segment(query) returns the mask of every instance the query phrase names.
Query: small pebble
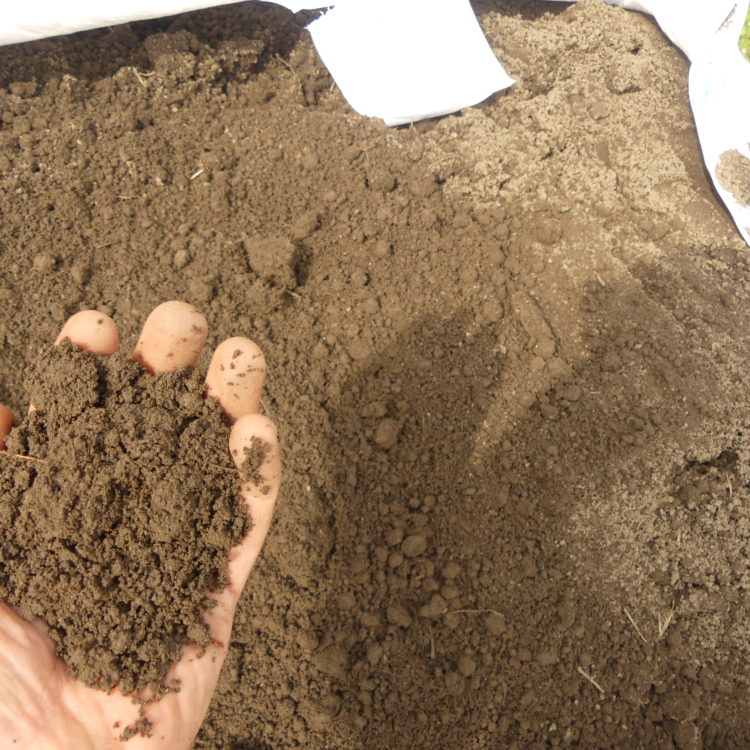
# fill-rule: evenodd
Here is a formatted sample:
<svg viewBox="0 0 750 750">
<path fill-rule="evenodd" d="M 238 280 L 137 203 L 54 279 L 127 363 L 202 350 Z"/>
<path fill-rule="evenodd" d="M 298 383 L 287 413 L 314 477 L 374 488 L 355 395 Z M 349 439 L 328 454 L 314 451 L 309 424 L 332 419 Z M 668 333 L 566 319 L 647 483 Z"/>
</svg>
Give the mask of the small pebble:
<svg viewBox="0 0 750 750">
<path fill-rule="evenodd" d="M 609 107 L 608 103 L 602 100 L 597 100 L 589 103 L 589 112 L 594 119 L 599 120 L 608 117 L 609 113 Z"/>
<path fill-rule="evenodd" d="M 350 610 L 354 608 L 356 604 L 356 600 L 353 593 L 349 592 L 345 592 L 340 595 L 338 599 L 339 607 L 343 610 Z"/>
<path fill-rule="evenodd" d="M 312 359 L 317 360 L 325 359 L 328 355 L 328 350 L 323 342 L 319 341 L 314 346 L 311 353 Z"/>
<path fill-rule="evenodd" d="M 378 426 L 375 433 L 374 439 L 377 444 L 382 447 L 388 449 L 394 446 L 397 441 L 400 428 L 398 424 L 394 419 L 386 418 L 381 421 Z"/>
<path fill-rule="evenodd" d="M 173 265 L 175 269 L 182 269 L 188 263 L 189 257 L 187 251 L 182 249 L 177 251 L 174 255 L 173 260 Z"/>
<path fill-rule="evenodd" d="M 368 647 L 366 653 L 367 659 L 371 665 L 377 664 L 383 656 L 383 648 L 378 642 L 372 642 Z"/>
<path fill-rule="evenodd" d="M 454 561 L 450 561 L 442 568 L 441 573 L 442 577 L 447 580 L 452 580 L 458 577 L 461 573 L 461 569 L 459 565 Z"/>
<path fill-rule="evenodd" d="M 539 372 L 544 368 L 545 364 L 545 360 L 539 356 L 535 356 L 530 360 L 529 366 L 530 370 L 534 372 Z"/>
<path fill-rule="evenodd" d="M 540 405 L 540 411 L 543 417 L 550 420 L 553 420 L 557 418 L 558 414 L 557 410 L 552 405 L 547 402 L 542 402 Z"/>
<path fill-rule="evenodd" d="M 543 666 L 549 666 L 559 662 L 559 657 L 557 651 L 551 648 L 540 651 L 536 656 L 537 663 Z"/>
<path fill-rule="evenodd" d="M 556 349 L 556 345 L 553 339 L 544 338 L 544 339 L 539 340 L 535 347 L 535 353 L 540 357 L 546 360 L 550 358 L 554 355 Z"/>
<path fill-rule="evenodd" d="M 294 223 L 292 229 L 292 235 L 294 239 L 305 239 L 313 234 L 320 226 L 321 220 L 321 216 L 319 212 L 313 210 L 304 213 L 297 218 Z"/>
<path fill-rule="evenodd" d="M 380 308 L 380 305 L 377 299 L 373 297 L 369 297 L 363 304 L 362 308 L 364 312 L 370 314 L 374 314 L 378 312 Z"/>
<path fill-rule="evenodd" d="M 664 713 L 670 718 L 679 722 L 695 721 L 700 713 L 700 706 L 695 697 L 688 693 L 677 690 L 671 690 L 662 695 L 659 702 Z"/>
<path fill-rule="evenodd" d="M 35 271 L 46 273 L 52 271 L 56 264 L 56 259 L 51 255 L 47 253 L 40 253 L 33 258 L 33 267 Z"/>
<path fill-rule="evenodd" d="M 387 618 L 390 623 L 396 625 L 403 627 L 408 627 L 411 623 L 411 617 L 407 610 L 400 604 L 392 604 L 387 608 L 386 615 Z"/>
<path fill-rule="evenodd" d="M 71 266 L 70 273 L 73 280 L 77 285 L 83 285 L 88 281 L 89 275 L 89 269 L 82 263 L 76 262 Z"/>
<path fill-rule="evenodd" d="M 469 677 L 475 672 L 476 668 L 476 663 L 473 659 L 466 655 L 462 655 L 459 659 L 457 664 L 459 672 L 465 677 Z"/>
<path fill-rule="evenodd" d="M 394 546 L 400 544 L 404 536 L 404 532 L 402 528 L 398 527 L 395 527 L 388 530 L 385 535 L 385 539 L 386 543 L 390 546 Z"/>
<path fill-rule="evenodd" d="M 395 568 L 399 566 L 404 560 L 403 554 L 399 551 L 394 551 L 389 554 L 388 560 L 388 564 L 391 568 Z"/>
<path fill-rule="evenodd" d="M 447 583 L 441 587 L 440 592 L 443 597 L 447 600 L 451 600 L 455 599 L 459 596 L 460 592 L 458 588 L 451 584 Z"/>
<path fill-rule="evenodd" d="M 457 672 L 447 672 L 444 678 L 446 689 L 449 694 L 454 696 L 458 696 L 462 695 L 465 689 L 465 682 L 463 677 Z"/>
<path fill-rule="evenodd" d="M 496 636 L 501 635 L 505 632 L 506 628 L 505 619 L 503 615 L 499 613 L 490 613 L 485 618 L 484 622 L 487 629 L 491 634 Z"/>
<path fill-rule="evenodd" d="M 419 556 L 425 552 L 427 548 L 427 540 L 425 536 L 421 534 L 413 534 L 405 538 L 401 546 L 403 554 L 409 557 Z"/>
<path fill-rule="evenodd" d="M 619 369 L 623 365 L 620 358 L 615 352 L 609 352 L 603 357 L 601 365 L 602 369 L 606 372 L 613 372 Z"/>
<path fill-rule="evenodd" d="M 446 613 L 448 608 L 445 600 L 440 594 L 434 593 L 429 602 L 420 607 L 419 614 L 421 617 L 432 618 L 438 617 Z"/>
<path fill-rule="evenodd" d="M 350 277 L 350 281 L 352 285 L 357 286 L 365 286 L 368 282 L 368 276 L 364 271 L 360 270 L 355 270 Z"/>
<path fill-rule="evenodd" d="M 563 390 L 562 395 L 565 400 L 572 402 L 576 402 L 581 398 L 582 394 L 582 389 L 577 385 L 570 385 Z"/>
</svg>

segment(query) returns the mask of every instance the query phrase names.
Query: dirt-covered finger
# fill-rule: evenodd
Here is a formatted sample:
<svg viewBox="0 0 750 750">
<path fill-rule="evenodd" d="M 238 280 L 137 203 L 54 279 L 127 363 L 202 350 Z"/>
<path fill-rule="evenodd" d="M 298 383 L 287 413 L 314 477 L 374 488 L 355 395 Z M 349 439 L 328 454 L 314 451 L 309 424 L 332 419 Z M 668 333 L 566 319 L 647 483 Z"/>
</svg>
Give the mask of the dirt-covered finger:
<svg viewBox="0 0 750 750">
<path fill-rule="evenodd" d="M 240 492 L 247 505 L 253 527 L 244 541 L 230 552 L 230 579 L 232 586 L 241 591 L 264 543 L 272 518 L 281 483 L 281 461 L 276 427 L 267 417 L 256 414 L 242 416 L 233 427 L 229 441 L 230 451 L 240 474 Z"/>
<path fill-rule="evenodd" d="M 233 337 L 222 342 L 215 350 L 206 377 L 207 395 L 218 400 L 226 414 L 234 421 L 247 414 L 252 414 L 258 411 L 261 394 L 266 373 L 266 364 L 264 356 L 259 347 L 250 339 L 243 337 Z"/>
<path fill-rule="evenodd" d="M 207 336 L 207 323 L 205 317 L 194 307 L 186 302 L 173 300 L 161 304 L 152 311 L 145 323 L 134 352 L 133 358 L 151 372 L 170 372 L 194 365 L 199 357 Z"/>
<path fill-rule="evenodd" d="M 116 324 L 107 314 L 94 310 L 83 310 L 70 317 L 64 325 L 55 342 L 56 345 L 67 339 L 84 351 L 100 355 L 109 355 L 114 353 L 118 350 L 120 342 L 119 332 Z"/>
<path fill-rule="evenodd" d="M 280 455 L 276 427 L 267 417 L 256 414 L 242 416 L 234 425 L 229 440 L 230 451 L 240 474 L 240 492 L 252 521 L 252 528 L 242 542 L 229 551 L 227 588 L 212 597 L 217 605 L 204 616 L 214 639 L 221 643 L 226 643 L 230 635 L 235 609 L 251 571 L 261 551 L 271 523 L 280 485 L 281 475 Z"/>
</svg>

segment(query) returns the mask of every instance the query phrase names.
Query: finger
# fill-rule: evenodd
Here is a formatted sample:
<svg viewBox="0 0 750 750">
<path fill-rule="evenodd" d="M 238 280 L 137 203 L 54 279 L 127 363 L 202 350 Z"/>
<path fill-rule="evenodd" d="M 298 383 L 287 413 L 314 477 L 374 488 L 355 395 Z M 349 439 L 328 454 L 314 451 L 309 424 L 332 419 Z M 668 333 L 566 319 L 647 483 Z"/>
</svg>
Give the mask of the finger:
<svg viewBox="0 0 750 750">
<path fill-rule="evenodd" d="M 116 323 L 107 315 L 95 310 L 85 310 L 75 314 L 67 320 L 55 341 L 55 346 L 67 339 L 79 348 L 90 353 L 100 355 L 111 355 L 118 350 L 120 342 L 119 332 Z M 36 411 L 34 405 L 30 403 L 28 412 Z"/>
<path fill-rule="evenodd" d="M 0 404 L 0 450 L 5 450 L 6 446 L 6 439 L 10 432 L 14 422 L 14 418 L 13 414 L 9 408 L 2 404 Z"/>
<path fill-rule="evenodd" d="M 249 339 L 242 337 L 234 337 L 224 341 L 216 348 L 206 376 L 207 394 L 219 401 L 225 413 L 234 421 L 247 414 L 258 412 L 261 393 L 266 373 L 266 364 L 265 359 L 259 347 Z"/>
<path fill-rule="evenodd" d="M 230 434 L 229 447 L 235 463 L 240 471 L 240 493 L 247 506 L 253 526 L 245 540 L 230 553 L 229 576 L 231 585 L 241 592 L 264 543 L 272 519 L 281 479 L 281 462 L 276 427 L 267 417 L 256 414 L 244 415 L 237 421 Z"/>
<path fill-rule="evenodd" d="M 235 463 L 240 471 L 240 495 L 245 503 L 252 522 L 252 528 L 240 544 L 229 551 L 228 586 L 216 597 L 217 605 L 206 617 L 214 638 L 225 643 L 230 634 L 234 610 L 251 571 L 259 555 L 270 527 L 280 485 L 281 470 L 280 453 L 275 425 L 267 417 L 251 413 L 240 418 L 231 431 L 229 445 Z M 242 473 L 248 471 L 248 454 L 251 463 L 250 477 Z"/>
<path fill-rule="evenodd" d="M 120 344 L 119 332 L 115 323 L 110 317 L 103 313 L 93 310 L 86 310 L 77 313 L 70 317 L 63 327 L 55 342 L 56 345 L 67 339 L 83 350 L 94 354 L 109 355 L 116 352 Z"/>
<path fill-rule="evenodd" d="M 134 352 L 133 358 L 151 372 L 169 372 L 195 365 L 207 337 L 207 322 L 203 315 L 192 305 L 181 301 L 169 301 L 158 306 L 151 313 L 145 323 Z"/>
</svg>

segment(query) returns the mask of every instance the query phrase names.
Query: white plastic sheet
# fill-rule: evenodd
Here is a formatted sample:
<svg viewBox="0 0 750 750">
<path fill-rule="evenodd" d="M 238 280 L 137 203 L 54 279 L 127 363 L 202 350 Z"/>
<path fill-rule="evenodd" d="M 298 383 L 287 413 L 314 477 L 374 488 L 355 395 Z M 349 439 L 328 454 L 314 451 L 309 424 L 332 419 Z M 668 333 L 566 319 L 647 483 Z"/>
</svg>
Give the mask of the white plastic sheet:
<svg viewBox="0 0 750 750">
<path fill-rule="evenodd" d="M 163 17 L 200 9 L 228 4 L 237 0 L 20 0 L 3 0 L 0 12 L 0 45 L 19 43 L 52 36 L 72 33 L 84 30 L 115 25 L 132 21 Z M 325 7 L 328 3 L 324 2 L 318 4 L 293 0 L 275 0 L 277 4 L 285 6 L 294 12 L 307 8 Z"/>
<path fill-rule="evenodd" d="M 509 87 L 513 82 L 499 63 L 486 40 L 468 0 L 339 0 L 333 9 L 311 23 L 309 29 L 321 57 L 350 105 L 360 114 L 382 118 L 389 125 L 397 125 L 450 113 L 480 102 L 496 91 Z"/>
<path fill-rule="evenodd" d="M 746 159 L 744 163 L 747 169 L 746 185 L 750 185 L 750 64 L 739 51 L 738 40 L 747 11 L 747 5 L 743 4 L 729 21 L 709 38 L 705 48 L 694 57 L 689 74 L 689 95 L 705 163 L 717 190 L 732 215 L 743 238 L 750 246 L 750 206 L 743 202 L 724 185 L 718 175 L 719 164 L 725 155 L 736 152 Z"/>
<path fill-rule="evenodd" d="M 707 41 L 711 34 L 718 30 L 738 4 L 735 0 L 605 0 L 608 4 L 652 14 L 668 38 L 683 51 L 689 59 L 694 60 L 706 47 Z"/>
</svg>

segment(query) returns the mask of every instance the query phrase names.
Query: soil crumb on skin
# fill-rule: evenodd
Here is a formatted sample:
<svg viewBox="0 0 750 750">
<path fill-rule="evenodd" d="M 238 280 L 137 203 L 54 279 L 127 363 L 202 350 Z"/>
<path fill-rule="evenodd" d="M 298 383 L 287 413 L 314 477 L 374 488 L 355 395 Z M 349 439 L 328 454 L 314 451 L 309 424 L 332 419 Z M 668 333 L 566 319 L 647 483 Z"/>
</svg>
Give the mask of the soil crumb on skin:
<svg viewBox="0 0 750 750">
<path fill-rule="evenodd" d="M 141 716 L 132 724 L 127 726 L 119 736 L 119 740 L 122 742 L 126 742 L 134 736 L 151 737 L 153 733 L 153 726 L 151 721 L 143 715 L 144 710 L 141 706 Z"/>
<path fill-rule="evenodd" d="M 750 160 L 737 150 L 733 150 L 722 153 L 716 172 L 717 178 L 722 186 L 743 206 L 750 206 Z"/>
<path fill-rule="evenodd" d="M 19 608 L 26 618 L 42 618 L 72 674 L 90 685 L 107 690 L 118 684 L 125 695 L 152 686 L 163 688 L 165 676 L 187 642 L 207 645 L 210 635 L 202 614 L 212 605 L 207 593 L 224 587 L 227 552 L 243 538 L 250 524 L 237 495 L 236 475 L 215 461 L 227 451 L 228 429 L 214 400 L 202 398 L 203 381 L 195 370 L 152 376 L 121 353 L 107 358 L 92 357 L 66 342 L 43 352 L 28 374 L 27 388 L 35 409 L 10 435 L 7 454 L 0 463 L 0 522 L 6 533 L 0 551 L 0 598 Z"/>
<path fill-rule="evenodd" d="M 240 475 L 243 481 L 249 482 L 256 486 L 259 492 L 265 495 L 270 491 L 270 487 L 265 483 L 260 471 L 265 461 L 271 446 L 265 441 L 258 438 L 253 438 L 250 446 L 244 448 L 244 459 L 240 469 Z"/>
</svg>

